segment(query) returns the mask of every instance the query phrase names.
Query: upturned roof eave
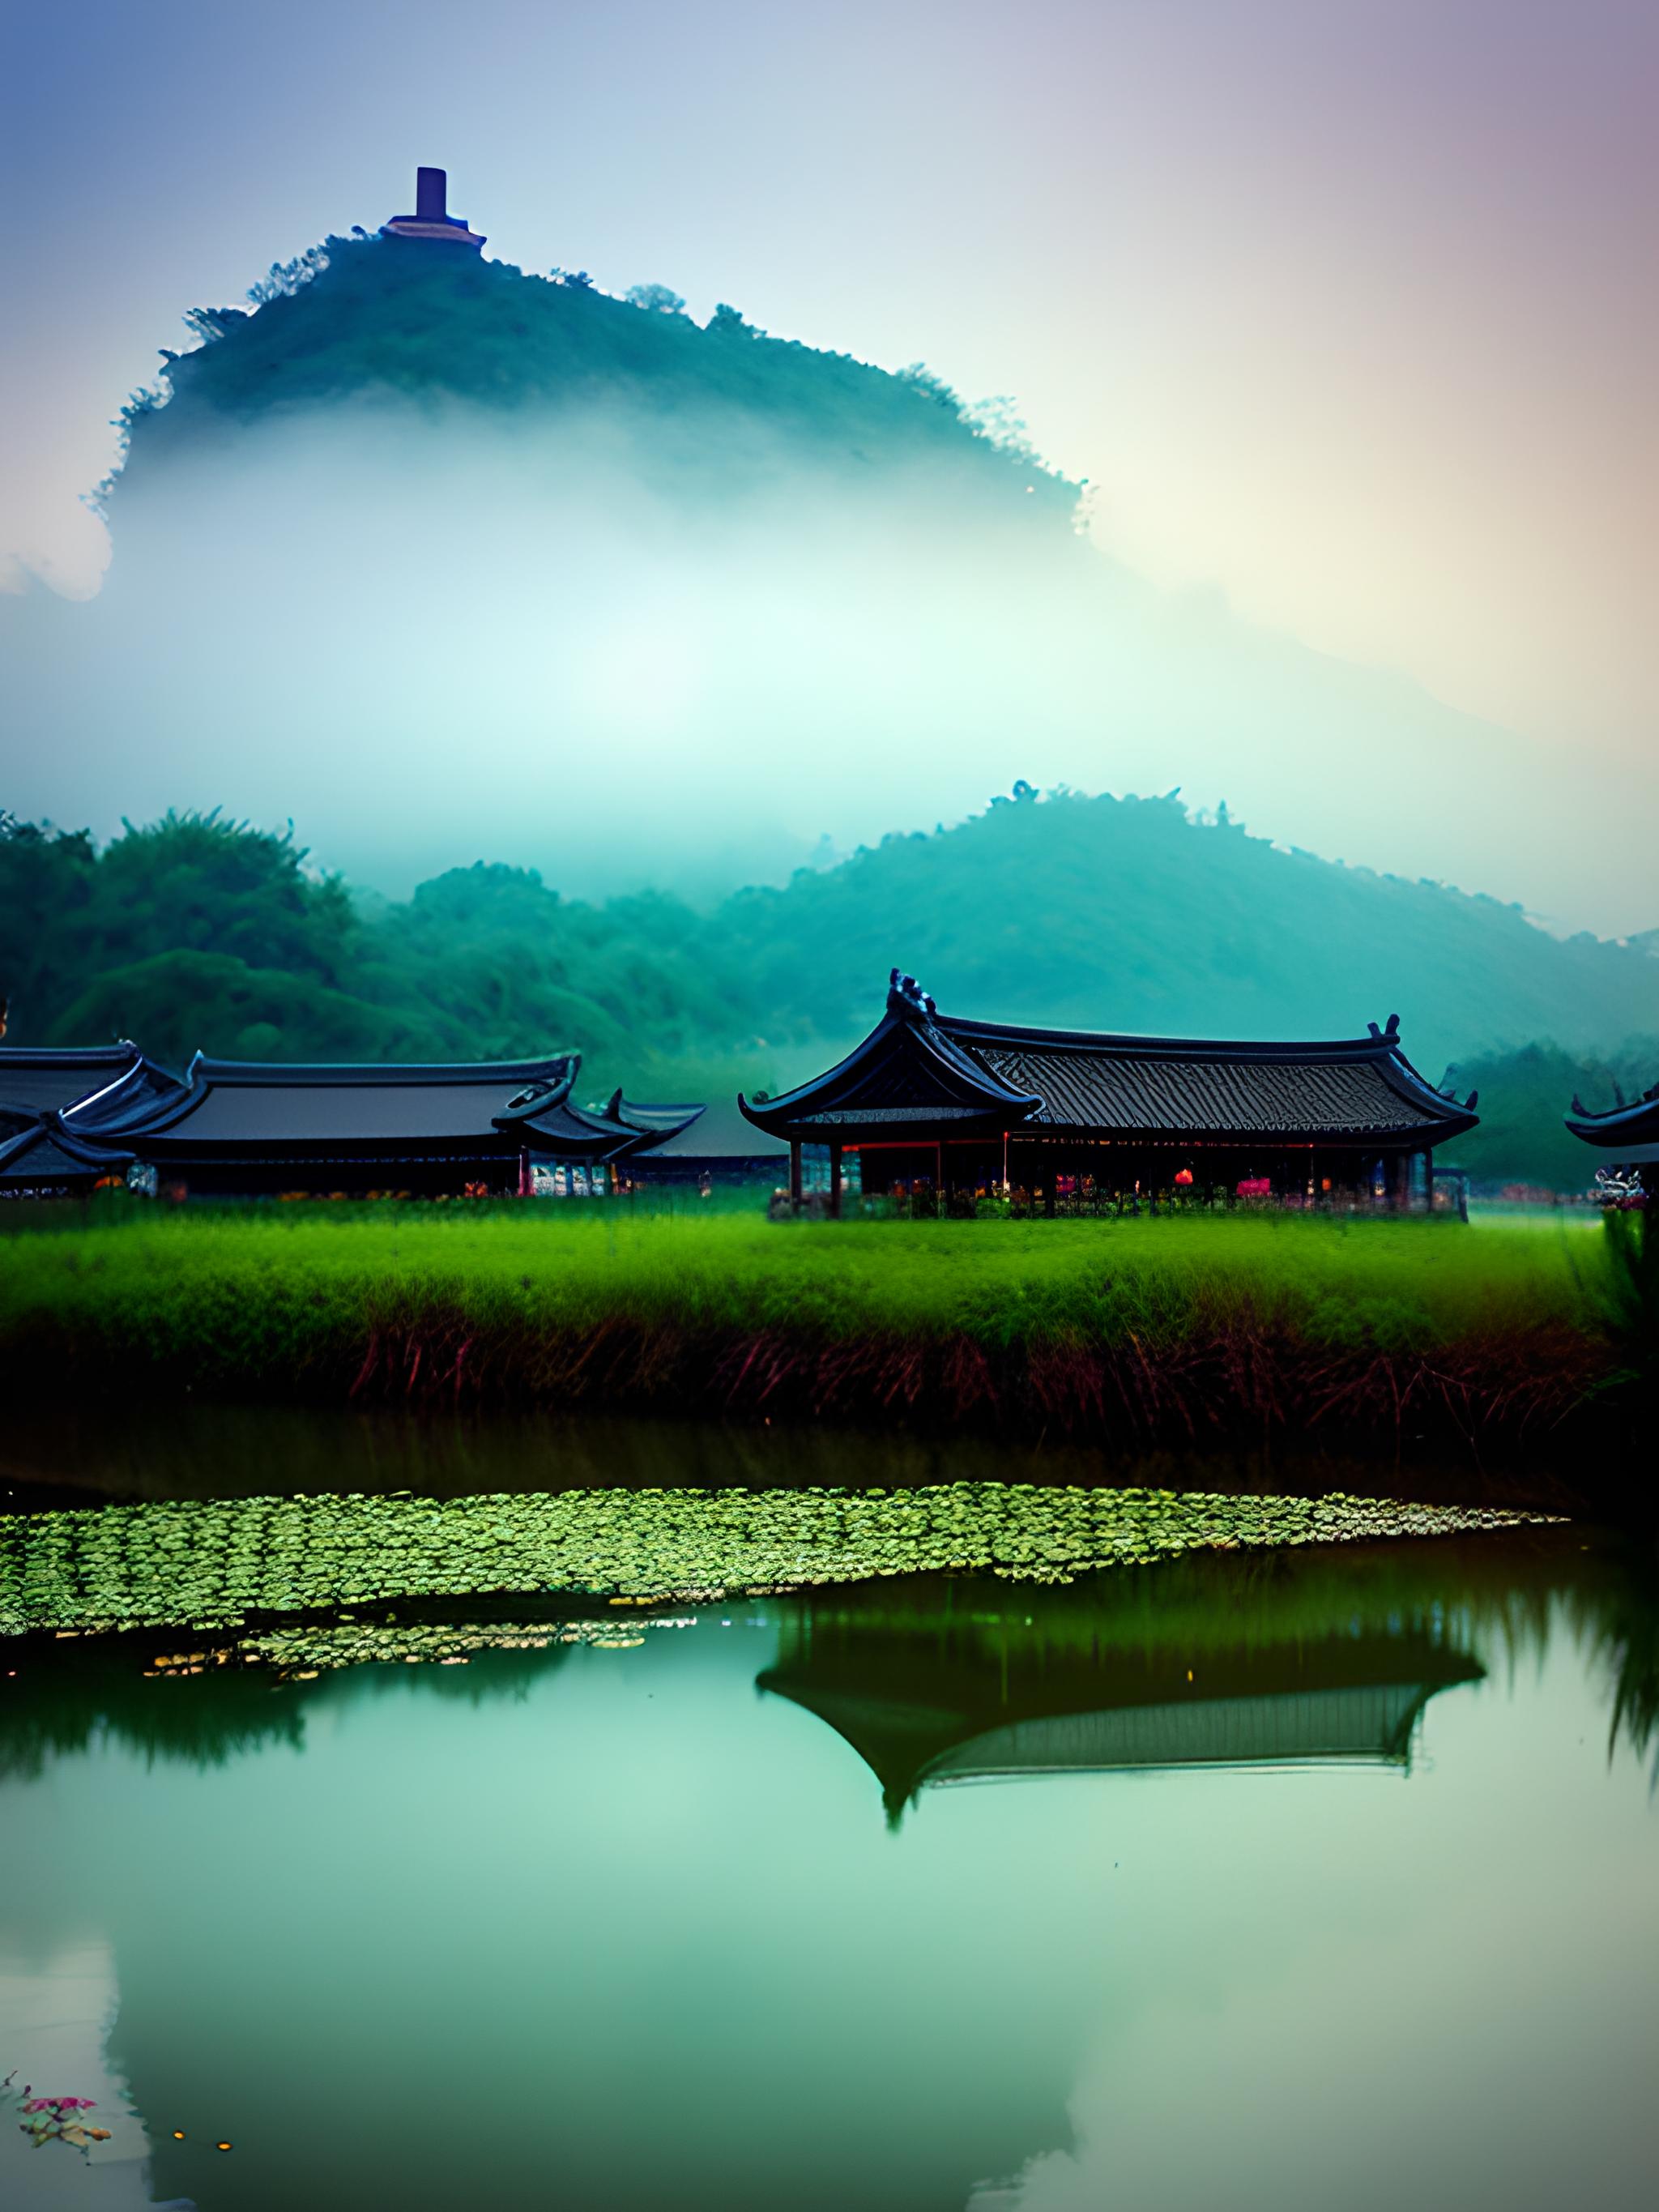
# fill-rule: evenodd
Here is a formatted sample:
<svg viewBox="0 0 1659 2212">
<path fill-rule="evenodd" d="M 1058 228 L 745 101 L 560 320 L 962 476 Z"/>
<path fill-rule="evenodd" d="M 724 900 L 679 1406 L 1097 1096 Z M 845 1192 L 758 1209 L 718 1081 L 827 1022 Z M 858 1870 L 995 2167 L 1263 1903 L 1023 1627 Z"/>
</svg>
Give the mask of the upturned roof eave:
<svg viewBox="0 0 1659 2212">
<path fill-rule="evenodd" d="M 985 1119 L 1024 1118 L 1041 1108 L 1041 1097 L 1017 1092 L 960 1049 L 936 1020 L 894 1012 L 890 1008 L 861 1042 L 825 1073 L 763 1104 L 738 1094 L 739 1111 L 757 1127 L 776 1135 L 794 1135 L 806 1112 L 838 1110 L 833 1103 L 854 1078 L 895 1036 L 902 1033 L 910 1045 L 938 1066 L 941 1077 L 975 1093 Z M 879 1123 L 880 1115 L 873 1111 L 867 1118 L 872 1125 Z"/>
<path fill-rule="evenodd" d="M 40 1116 L 33 1124 L 0 1141 L 0 1174 L 9 1173 L 15 1164 L 44 1142 L 53 1145 L 76 1165 L 88 1171 L 123 1171 L 131 1164 L 134 1155 L 125 1147 L 89 1144 L 65 1127 L 55 1111 Z"/>
<path fill-rule="evenodd" d="M 1564 1126 L 1582 1141 L 1597 1149 L 1615 1150 L 1632 1143 L 1641 1145 L 1659 1140 L 1659 1101 L 1646 1099 L 1600 1115 L 1564 1115 Z"/>
<path fill-rule="evenodd" d="M 610 1095 L 600 1117 L 620 1126 L 666 1139 L 683 1132 L 707 1110 L 706 1103 L 683 1102 L 647 1104 L 626 1099 L 620 1085 Z"/>
<path fill-rule="evenodd" d="M 1429 1083 L 1400 1048 L 1397 1041 L 1380 1065 L 1385 1083 L 1402 1101 L 1426 1116 L 1427 1127 L 1439 1133 L 1424 1140 L 1440 1144 L 1479 1126 L 1479 1115 Z"/>
<path fill-rule="evenodd" d="M 159 1078 L 161 1085 L 174 1091 L 183 1087 L 182 1079 L 174 1071 L 155 1060 L 131 1040 L 123 1039 L 105 1046 L 71 1048 L 0 1047 L 0 1109 L 31 1118 L 43 1112 L 83 1112 L 129 1087 L 135 1092 L 134 1104 L 142 1103 L 155 1094 L 143 1090 L 146 1078 Z M 8 1101 L 5 1087 L 8 1071 L 36 1074 L 80 1075 L 91 1079 L 90 1085 L 52 1103 Z M 125 1110 L 118 1101 L 112 1121 L 124 1120 Z"/>
<path fill-rule="evenodd" d="M 580 1158 L 606 1163 L 629 1158 L 650 1142 L 647 1134 L 562 1101 L 554 1108 L 544 1103 L 539 1111 L 557 1113 L 557 1121 L 550 1127 L 531 1117 L 498 1125 L 528 1150 L 540 1152 L 551 1158 Z"/>
<path fill-rule="evenodd" d="M 94 1141 L 106 1133 L 119 1133 L 131 1121 L 186 1095 L 187 1086 L 176 1073 L 142 1053 L 100 1088 L 58 1109 L 67 1124 L 84 1132 Z"/>
<path fill-rule="evenodd" d="M 889 1012 L 854 1049 L 819 1075 L 774 1098 L 752 1105 L 740 1091 L 737 1099 L 741 1112 L 757 1127 L 765 1128 L 788 1117 L 804 1100 L 828 1091 L 838 1079 L 852 1074 L 871 1057 L 874 1050 L 897 1027 L 896 1017 Z"/>
</svg>

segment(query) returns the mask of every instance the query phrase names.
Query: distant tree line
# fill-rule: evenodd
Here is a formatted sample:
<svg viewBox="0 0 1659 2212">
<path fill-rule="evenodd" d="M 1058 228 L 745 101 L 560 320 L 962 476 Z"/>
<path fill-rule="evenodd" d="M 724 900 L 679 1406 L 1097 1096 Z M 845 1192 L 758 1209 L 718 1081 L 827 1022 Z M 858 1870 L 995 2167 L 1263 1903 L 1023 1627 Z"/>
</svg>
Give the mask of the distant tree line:
<svg viewBox="0 0 1659 2212">
<path fill-rule="evenodd" d="M 592 903 L 563 897 L 532 869 L 483 862 L 447 871 L 398 902 L 352 890 L 295 839 L 210 813 L 172 812 L 99 845 L 89 834 L 0 818 L 0 992 L 12 1005 L 9 1042 L 81 1043 L 128 1035 L 176 1065 L 197 1050 L 255 1060 L 484 1058 L 580 1048 L 594 1080 L 679 1097 L 777 1087 L 813 1071 L 870 1026 L 896 959 L 951 1010 L 1083 1028 L 1249 1036 L 1361 1034 L 1366 1019 L 1401 1012 L 1407 1049 L 1429 1079 L 1480 1087 L 1481 1126 L 1455 1153 L 1480 1177 L 1582 1188 L 1596 1163 L 1560 1124 L 1572 1094 L 1603 1106 L 1659 1079 L 1659 963 L 1645 948 L 1552 939 L 1499 903 L 1282 852 L 1224 817 L 1200 823 L 1176 802 L 1036 794 L 1022 781 L 1019 797 L 947 831 L 891 836 L 837 866 L 732 895 L 708 914 L 657 891 Z"/>
</svg>

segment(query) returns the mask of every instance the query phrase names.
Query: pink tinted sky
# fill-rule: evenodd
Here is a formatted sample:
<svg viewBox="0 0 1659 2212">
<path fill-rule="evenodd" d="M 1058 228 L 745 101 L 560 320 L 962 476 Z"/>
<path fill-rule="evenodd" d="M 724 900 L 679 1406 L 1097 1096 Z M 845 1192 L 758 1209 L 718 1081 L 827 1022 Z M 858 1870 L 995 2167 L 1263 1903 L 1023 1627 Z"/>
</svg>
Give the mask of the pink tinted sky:
<svg viewBox="0 0 1659 2212">
<path fill-rule="evenodd" d="M 94 586 L 106 550 L 75 495 L 108 465 L 108 417 L 194 304 L 236 298 L 270 261 L 403 206 L 416 160 L 447 162 L 454 204 L 522 266 L 584 265 L 607 288 L 662 278 L 702 313 L 727 298 L 764 326 L 894 366 L 922 358 L 969 397 L 1012 393 L 1044 455 L 1093 483 L 1099 541 L 1162 581 L 1219 586 L 1243 611 L 1342 654 L 1408 671 L 1454 703 L 1645 775 L 1656 724 L 1659 350 L 1659 9 L 1648 0 L 1119 0 L 1008 7 L 893 0 L 805 10 L 742 0 L 623 0 L 601 9 L 507 3 L 249 6 L 92 3 L 9 15 L 8 325 L 0 397 L 9 429 L 0 553 L 77 592 Z"/>
</svg>

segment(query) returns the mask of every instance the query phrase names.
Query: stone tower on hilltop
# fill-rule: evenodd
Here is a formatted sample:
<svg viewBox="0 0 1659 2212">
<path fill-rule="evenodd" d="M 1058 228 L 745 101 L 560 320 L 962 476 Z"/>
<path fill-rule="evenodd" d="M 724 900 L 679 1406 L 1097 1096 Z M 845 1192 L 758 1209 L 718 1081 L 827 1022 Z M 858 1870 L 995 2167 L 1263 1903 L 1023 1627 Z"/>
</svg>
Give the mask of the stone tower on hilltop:
<svg viewBox="0 0 1659 2212">
<path fill-rule="evenodd" d="M 486 238 L 470 230 L 464 218 L 447 213 L 447 172 L 440 167 L 418 167 L 416 172 L 416 203 L 415 214 L 392 217 L 380 227 L 382 236 L 457 245 L 475 251 L 481 250 Z"/>
</svg>

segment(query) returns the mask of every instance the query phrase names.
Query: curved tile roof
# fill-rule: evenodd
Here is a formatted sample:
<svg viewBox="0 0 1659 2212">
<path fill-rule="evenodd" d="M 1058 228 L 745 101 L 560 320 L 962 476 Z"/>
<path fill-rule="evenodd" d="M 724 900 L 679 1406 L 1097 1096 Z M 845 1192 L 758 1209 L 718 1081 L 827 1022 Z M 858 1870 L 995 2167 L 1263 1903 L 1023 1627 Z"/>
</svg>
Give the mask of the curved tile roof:
<svg viewBox="0 0 1659 2212">
<path fill-rule="evenodd" d="M 1224 1132 L 1293 1136 L 1397 1135 L 1439 1129 L 1447 1121 L 1449 1101 L 1425 1093 L 1419 1079 L 1401 1080 L 1392 1055 L 1364 1049 L 1338 1055 L 1327 1052 L 1254 1054 L 1238 1047 L 1183 1051 L 1163 1040 L 1143 1050 L 1125 1040 L 1073 1043 L 978 1042 L 977 1056 L 1009 1085 L 1040 1093 L 1043 1103 L 1031 1121 L 1043 1127 L 1106 1129 L 1127 1134 L 1200 1135 Z"/>
<path fill-rule="evenodd" d="M 1475 1125 L 1472 1108 L 1433 1089 L 1404 1056 L 1395 1018 L 1363 1037 L 1302 1042 L 1153 1038 L 980 1022 L 939 1013 L 931 1000 L 896 973 L 884 1018 L 856 1049 L 824 1074 L 771 1101 L 738 1101 L 746 1118 L 775 1135 L 856 1141 L 860 1133 L 938 1127 L 959 1130 L 1023 1128 L 1105 1137 L 1379 1141 L 1418 1146 L 1437 1144 Z"/>
<path fill-rule="evenodd" d="M 1598 1114 L 1588 1112 L 1575 1096 L 1565 1126 L 1582 1140 L 1600 1149 L 1613 1151 L 1627 1158 L 1638 1159 L 1659 1155 L 1659 1085 L 1656 1085 L 1638 1100 Z"/>
<path fill-rule="evenodd" d="M 48 1114 L 0 1142 L 0 1189 L 28 1189 L 124 1174 L 131 1162 L 132 1154 L 117 1146 L 84 1143 L 54 1114 Z"/>
<path fill-rule="evenodd" d="M 563 1054 L 540 1060 L 448 1065 L 270 1064 L 196 1058 L 184 1093 L 120 1121 L 120 1136 L 155 1158 L 283 1151 L 296 1147 L 478 1145 L 495 1152 L 530 1139 L 537 1119 L 563 1105 L 580 1062 L 577 1054 Z"/>
<path fill-rule="evenodd" d="M 102 1126 L 134 1106 L 182 1089 L 179 1078 L 148 1058 L 137 1045 L 125 1040 L 103 1046 L 62 1048 L 0 1046 L 0 1114 L 27 1118 L 59 1110 L 74 1110 L 83 1127 Z"/>
</svg>

